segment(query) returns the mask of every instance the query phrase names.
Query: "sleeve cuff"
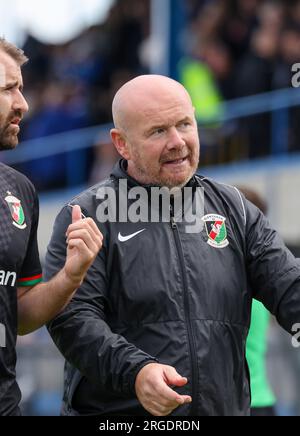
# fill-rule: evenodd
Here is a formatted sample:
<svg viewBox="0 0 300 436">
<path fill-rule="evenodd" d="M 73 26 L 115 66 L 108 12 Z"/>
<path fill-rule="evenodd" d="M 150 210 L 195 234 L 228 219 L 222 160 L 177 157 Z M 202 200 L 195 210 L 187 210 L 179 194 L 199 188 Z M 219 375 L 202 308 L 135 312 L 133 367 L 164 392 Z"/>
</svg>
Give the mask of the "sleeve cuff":
<svg viewBox="0 0 300 436">
<path fill-rule="evenodd" d="M 35 275 L 35 276 L 18 279 L 17 283 L 17 287 L 31 287 L 41 282 L 43 277 L 42 274 L 38 274 L 40 275 Z"/>
<path fill-rule="evenodd" d="M 153 357 L 148 356 L 150 357 L 148 358 L 147 358 L 141 362 L 134 368 L 132 372 L 132 376 L 129 385 L 129 392 L 135 395 L 136 397 L 135 384 L 136 378 L 141 369 L 148 364 L 153 363 L 159 363 L 159 361 Z"/>
</svg>

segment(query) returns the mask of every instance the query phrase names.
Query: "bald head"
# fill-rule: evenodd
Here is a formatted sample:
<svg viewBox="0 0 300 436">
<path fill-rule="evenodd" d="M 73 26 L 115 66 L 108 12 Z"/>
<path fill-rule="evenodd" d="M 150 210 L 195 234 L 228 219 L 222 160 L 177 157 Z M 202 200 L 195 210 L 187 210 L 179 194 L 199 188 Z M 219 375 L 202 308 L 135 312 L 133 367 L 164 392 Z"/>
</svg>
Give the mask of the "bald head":
<svg viewBox="0 0 300 436">
<path fill-rule="evenodd" d="M 189 95 L 185 88 L 178 82 L 165 76 L 155 75 L 143 75 L 137 77 L 123 85 L 116 94 L 112 106 L 112 111 L 114 123 L 116 128 L 126 131 L 134 122 L 136 115 L 141 111 L 159 111 L 162 103 L 168 99 L 172 98 L 175 102 L 185 98 L 192 106 L 192 103 Z"/>
<path fill-rule="evenodd" d="M 198 132 L 194 109 L 189 95 L 181 84 L 165 76 L 153 75 L 144 75 L 127 82 L 117 93 L 113 102 L 113 115 L 115 126 L 111 131 L 112 140 L 119 153 L 128 163 L 127 171 L 129 175 L 139 182 L 145 184 L 155 184 L 159 186 L 176 187 L 184 186 L 196 170 L 199 159 L 199 141 Z"/>
</svg>

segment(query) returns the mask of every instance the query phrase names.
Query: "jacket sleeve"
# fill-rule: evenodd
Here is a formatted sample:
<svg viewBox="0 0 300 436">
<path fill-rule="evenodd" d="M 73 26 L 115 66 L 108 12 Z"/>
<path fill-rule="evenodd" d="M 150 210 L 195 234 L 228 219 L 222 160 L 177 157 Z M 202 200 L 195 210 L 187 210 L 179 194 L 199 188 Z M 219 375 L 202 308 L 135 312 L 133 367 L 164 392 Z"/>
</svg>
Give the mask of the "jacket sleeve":
<svg viewBox="0 0 300 436">
<path fill-rule="evenodd" d="M 76 368 L 86 377 L 93 382 L 103 385 L 106 389 L 126 395 L 135 393 L 134 387 L 136 375 L 145 364 L 156 361 L 156 359 L 127 342 L 125 338 L 112 332 L 106 321 L 106 311 L 108 304 L 107 294 L 108 290 L 108 279 L 106 273 L 106 249 L 104 244 L 95 261 L 89 270 L 83 283 L 67 307 L 48 324 L 48 330 L 56 345 L 67 361 Z M 63 209 L 57 217 L 46 257 L 45 268 L 45 279 L 48 280 L 62 268 L 65 262 L 66 250 L 65 233 L 71 221 L 70 207 Z"/>
<path fill-rule="evenodd" d="M 280 325 L 291 334 L 292 332 L 292 326 L 300 321 L 300 263 L 287 248 L 278 233 L 273 229 L 265 216 L 251 203 L 244 199 L 245 210 L 246 238 L 246 265 L 250 284 L 254 298 L 262 302 L 271 313 L 275 315 Z"/>
</svg>

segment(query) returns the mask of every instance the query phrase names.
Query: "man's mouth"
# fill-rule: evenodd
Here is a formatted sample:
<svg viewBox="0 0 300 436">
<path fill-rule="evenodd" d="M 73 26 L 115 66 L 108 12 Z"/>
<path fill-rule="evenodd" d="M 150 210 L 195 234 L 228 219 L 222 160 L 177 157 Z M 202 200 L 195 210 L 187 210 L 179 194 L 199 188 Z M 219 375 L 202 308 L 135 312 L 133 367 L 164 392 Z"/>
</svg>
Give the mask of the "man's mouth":
<svg viewBox="0 0 300 436">
<path fill-rule="evenodd" d="M 22 119 L 19 117 L 14 117 L 16 118 L 12 118 L 8 123 L 7 128 L 14 134 L 18 134 L 20 130 L 20 124 Z"/>
<path fill-rule="evenodd" d="M 178 164 L 178 166 L 183 164 L 188 160 L 188 156 L 185 157 L 176 159 L 168 160 L 163 162 L 163 165 L 177 166 Z"/>
<path fill-rule="evenodd" d="M 21 122 L 21 118 L 15 118 L 11 120 L 10 124 L 17 126 L 19 126 L 20 122 Z"/>
</svg>

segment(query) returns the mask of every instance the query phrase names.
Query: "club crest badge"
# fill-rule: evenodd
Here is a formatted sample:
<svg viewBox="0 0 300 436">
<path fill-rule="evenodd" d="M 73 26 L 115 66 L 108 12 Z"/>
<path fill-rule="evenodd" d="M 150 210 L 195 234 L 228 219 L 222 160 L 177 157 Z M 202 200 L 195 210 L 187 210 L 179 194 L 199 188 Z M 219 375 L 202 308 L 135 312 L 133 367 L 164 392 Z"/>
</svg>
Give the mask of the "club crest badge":
<svg viewBox="0 0 300 436">
<path fill-rule="evenodd" d="M 13 221 L 13 225 L 18 228 L 18 229 L 23 230 L 27 228 L 27 225 L 25 221 L 25 216 L 23 208 L 19 199 L 15 197 L 9 192 L 8 191 L 8 195 L 5 199 L 9 207 Z"/>
<path fill-rule="evenodd" d="M 227 220 L 223 216 L 215 214 L 210 214 L 203 217 L 202 220 L 204 221 L 206 230 L 208 237 L 207 243 L 211 246 L 215 248 L 224 248 L 228 246 L 229 242 L 227 238 L 227 231 L 225 221 Z"/>
</svg>

